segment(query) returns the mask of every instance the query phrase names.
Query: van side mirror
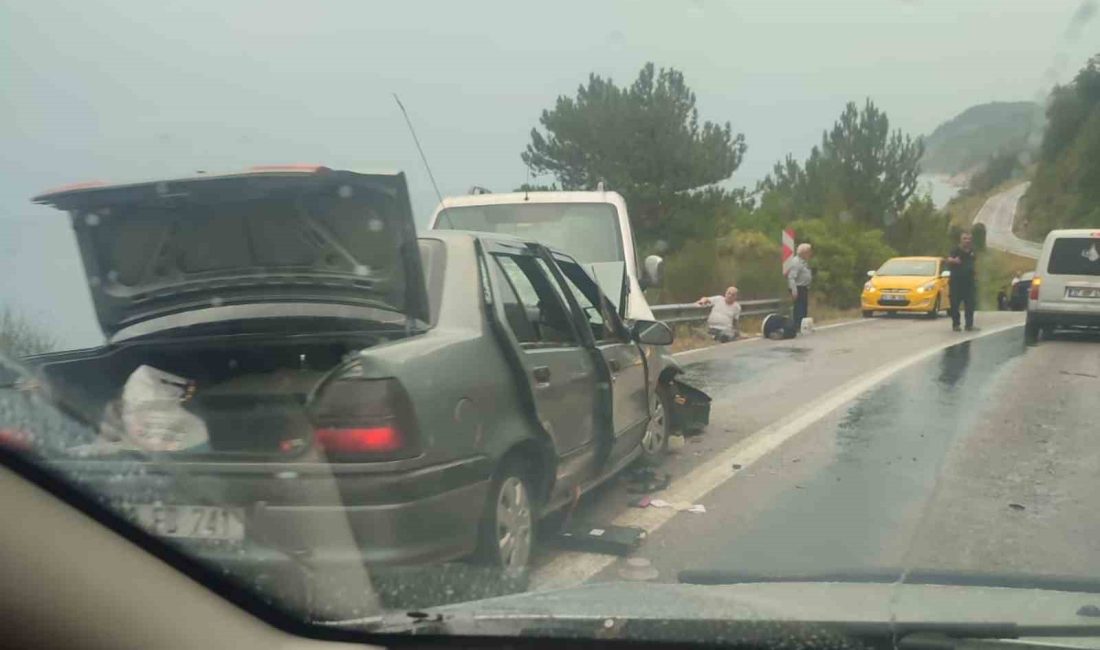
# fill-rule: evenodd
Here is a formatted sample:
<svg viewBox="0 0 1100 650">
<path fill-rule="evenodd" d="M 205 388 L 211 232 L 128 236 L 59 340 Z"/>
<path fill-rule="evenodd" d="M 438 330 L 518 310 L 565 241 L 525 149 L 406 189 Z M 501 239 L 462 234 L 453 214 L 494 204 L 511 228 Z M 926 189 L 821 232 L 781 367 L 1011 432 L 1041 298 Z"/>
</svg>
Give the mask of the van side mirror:
<svg viewBox="0 0 1100 650">
<path fill-rule="evenodd" d="M 645 258 L 643 265 L 643 271 L 641 281 L 643 289 L 647 288 L 660 286 L 663 280 L 663 258 L 657 255 L 650 255 Z"/>
<path fill-rule="evenodd" d="M 634 339 L 641 344 L 659 346 L 670 345 L 674 340 L 674 335 L 670 327 L 664 322 L 639 320 L 634 322 L 631 328 L 631 332 Z"/>
<path fill-rule="evenodd" d="M 876 271 L 872 270 L 870 270 L 866 272 L 868 277 L 873 277 L 876 275 Z"/>
<path fill-rule="evenodd" d="M 945 278 L 949 278 L 951 274 L 951 270 L 944 270 L 940 275 L 940 277 Z"/>
</svg>

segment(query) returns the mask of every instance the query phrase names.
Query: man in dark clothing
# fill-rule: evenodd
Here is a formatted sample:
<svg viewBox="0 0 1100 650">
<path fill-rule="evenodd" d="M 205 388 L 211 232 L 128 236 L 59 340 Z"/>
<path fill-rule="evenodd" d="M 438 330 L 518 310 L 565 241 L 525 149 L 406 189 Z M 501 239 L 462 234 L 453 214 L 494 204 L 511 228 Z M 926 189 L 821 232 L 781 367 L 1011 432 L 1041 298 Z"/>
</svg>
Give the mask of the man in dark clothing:
<svg viewBox="0 0 1100 650">
<path fill-rule="evenodd" d="M 950 312 L 954 331 L 961 331 L 960 324 L 960 306 L 965 303 L 965 325 L 967 332 L 979 329 L 974 326 L 974 317 L 976 294 L 975 269 L 975 254 L 971 233 L 962 233 L 959 246 L 952 250 L 946 261 L 950 267 L 949 289 L 950 297 Z"/>
</svg>

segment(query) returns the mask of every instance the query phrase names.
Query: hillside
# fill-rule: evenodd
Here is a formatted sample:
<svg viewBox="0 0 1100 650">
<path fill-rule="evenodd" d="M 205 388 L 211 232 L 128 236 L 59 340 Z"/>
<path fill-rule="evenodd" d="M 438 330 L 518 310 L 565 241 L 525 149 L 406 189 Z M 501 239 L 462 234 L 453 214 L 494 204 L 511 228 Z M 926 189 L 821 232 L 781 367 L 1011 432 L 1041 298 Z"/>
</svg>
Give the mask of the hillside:
<svg viewBox="0 0 1100 650">
<path fill-rule="evenodd" d="M 940 125 L 924 139 L 925 153 L 922 159 L 922 168 L 925 172 L 951 174 L 972 170 L 987 161 L 991 156 L 1004 151 L 1018 152 L 1027 149 L 1034 149 L 1043 125 L 1043 113 L 1041 105 L 1031 102 L 993 102 L 970 107 L 957 116 Z"/>
<path fill-rule="evenodd" d="M 1054 90 L 1047 113 L 1048 125 L 1043 137 L 1037 166 L 1031 186 L 1022 201 L 1023 220 L 1017 219 L 1017 227 L 1026 238 L 1041 239 L 1053 228 L 1100 227 L 1100 55 L 1096 55 L 1078 74 L 1073 82 Z"/>
</svg>

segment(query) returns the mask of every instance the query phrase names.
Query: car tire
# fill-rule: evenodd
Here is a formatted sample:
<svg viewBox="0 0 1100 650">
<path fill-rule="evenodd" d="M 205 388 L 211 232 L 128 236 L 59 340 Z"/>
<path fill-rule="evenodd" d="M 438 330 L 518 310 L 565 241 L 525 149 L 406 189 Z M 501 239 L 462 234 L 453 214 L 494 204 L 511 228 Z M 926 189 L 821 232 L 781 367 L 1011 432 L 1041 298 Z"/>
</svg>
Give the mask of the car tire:
<svg viewBox="0 0 1100 650">
<path fill-rule="evenodd" d="M 655 400 L 652 413 L 641 442 L 642 458 L 647 462 L 656 462 L 662 459 L 667 451 L 670 437 L 672 433 L 670 406 L 671 399 L 667 388 L 659 386 L 656 391 Z"/>
<path fill-rule="evenodd" d="M 871 318 L 874 316 L 874 312 L 870 310 L 862 310 L 862 317 L 865 318 Z"/>
<path fill-rule="evenodd" d="M 940 314 L 941 308 L 941 296 L 937 295 L 932 308 L 930 312 L 929 311 L 926 317 L 933 320 L 938 318 Z"/>
<path fill-rule="evenodd" d="M 530 561 L 534 543 L 535 509 L 534 493 L 528 464 L 517 458 L 505 459 L 499 468 L 491 484 L 479 530 L 478 547 L 475 558 L 479 563 L 508 572 L 520 572 L 526 569 Z"/>
<path fill-rule="evenodd" d="M 1029 313 L 1025 323 L 1025 342 L 1030 345 L 1033 345 L 1038 343 L 1040 336 L 1040 330 L 1046 328 L 1041 328 L 1034 318 L 1033 319 Z"/>
</svg>

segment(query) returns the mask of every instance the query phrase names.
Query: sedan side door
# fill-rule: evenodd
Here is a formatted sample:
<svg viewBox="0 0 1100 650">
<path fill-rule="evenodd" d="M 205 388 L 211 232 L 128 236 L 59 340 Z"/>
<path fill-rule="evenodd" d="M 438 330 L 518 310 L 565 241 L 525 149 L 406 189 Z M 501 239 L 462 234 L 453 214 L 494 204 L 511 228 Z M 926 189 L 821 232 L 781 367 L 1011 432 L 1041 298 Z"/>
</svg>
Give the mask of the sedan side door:
<svg viewBox="0 0 1100 650">
<path fill-rule="evenodd" d="M 554 254 L 555 262 L 562 275 L 560 280 L 567 289 L 578 311 L 577 318 L 588 331 L 609 372 L 611 397 L 611 421 L 613 440 L 608 454 L 612 465 L 638 447 L 644 435 L 650 414 L 647 365 L 641 347 L 634 341 L 630 331 L 619 318 L 613 305 L 601 292 L 599 286 L 578 263 L 564 255 Z"/>
<path fill-rule="evenodd" d="M 601 390 L 603 382 L 596 357 L 575 328 L 571 309 L 562 301 L 554 280 L 545 270 L 545 264 L 526 246 L 487 242 L 485 260 L 491 280 L 496 318 L 503 325 L 514 349 L 518 351 L 518 361 L 523 377 L 517 388 L 529 397 L 539 424 L 552 440 L 558 458 L 557 489 L 567 489 L 582 482 L 591 475 L 599 450 L 597 438 L 607 406 L 606 391 Z"/>
</svg>

